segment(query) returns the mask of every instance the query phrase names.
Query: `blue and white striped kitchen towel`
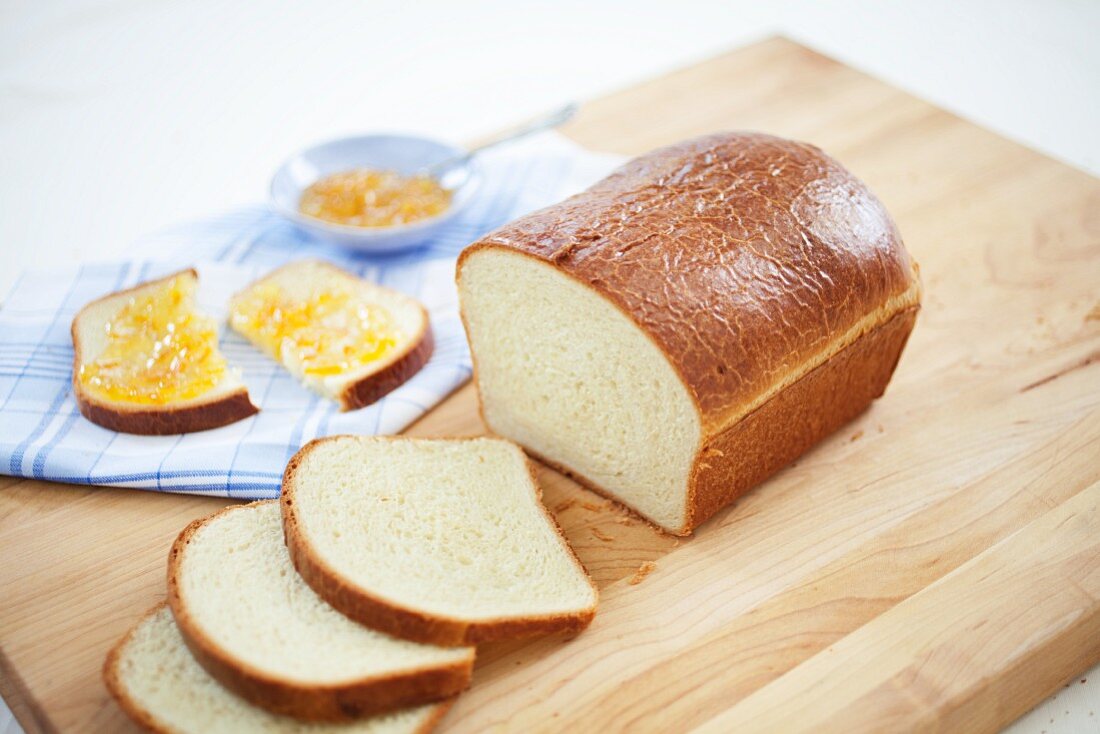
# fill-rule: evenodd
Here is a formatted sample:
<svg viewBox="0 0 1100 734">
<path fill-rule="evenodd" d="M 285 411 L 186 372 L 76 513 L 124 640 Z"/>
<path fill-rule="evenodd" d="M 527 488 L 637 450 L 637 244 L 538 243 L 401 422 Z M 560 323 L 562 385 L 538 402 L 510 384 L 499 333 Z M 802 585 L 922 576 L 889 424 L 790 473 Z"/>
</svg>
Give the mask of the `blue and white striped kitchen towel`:
<svg viewBox="0 0 1100 734">
<path fill-rule="evenodd" d="M 464 245 L 514 217 L 573 193 L 609 172 L 618 159 L 587 152 L 553 132 L 483 156 L 484 181 L 475 199 L 447 230 L 425 248 L 387 256 L 362 256 L 310 238 L 262 206 L 171 229 L 135 243 L 141 258 L 125 262 L 85 264 L 63 270 L 23 273 L 0 309 L 0 473 L 56 481 L 246 498 L 277 497 L 282 470 L 290 455 L 311 438 L 335 433 L 384 434 L 398 432 L 468 379 L 472 367 L 459 317 L 453 280 L 454 260 Z M 200 273 L 199 306 L 223 323 L 229 296 L 260 275 L 288 261 L 309 257 L 324 258 L 374 281 L 415 296 L 429 308 L 436 347 L 431 360 L 413 379 L 370 407 L 346 413 L 301 387 L 289 374 L 233 332 L 223 328 L 219 344 L 232 365 L 241 368 L 253 401 L 262 409 L 256 416 L 219 429 L 177 436 L 137 436 L 117 433 L 95 426 L 80 415 L 71 394 L 71 318 L 85 303 L 102 295 L 193 264 Z"/>
</svg>

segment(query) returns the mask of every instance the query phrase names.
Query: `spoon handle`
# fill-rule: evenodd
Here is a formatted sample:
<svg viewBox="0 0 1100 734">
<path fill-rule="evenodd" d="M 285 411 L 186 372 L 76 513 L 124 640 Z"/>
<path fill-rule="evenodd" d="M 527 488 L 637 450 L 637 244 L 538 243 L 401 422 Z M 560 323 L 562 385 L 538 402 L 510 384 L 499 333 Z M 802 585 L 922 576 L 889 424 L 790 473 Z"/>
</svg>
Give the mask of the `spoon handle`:
<svg viewBox="0 0 1100 734">
<path fill-rule="evenodd" d="M 458 156 L 447 159 L 431 166 L 427 169 L 429 174 L 437 178 L 444 172 L 458 165 L 464 164 L 477 154 L 487 149 L 548 129 L 556 127 L 566 122 L 574 116 L 578 108 L 577 103 L 571 103 L 559 109 L 518 128 L 507 132 L 475 147 Z"/>
</svg>

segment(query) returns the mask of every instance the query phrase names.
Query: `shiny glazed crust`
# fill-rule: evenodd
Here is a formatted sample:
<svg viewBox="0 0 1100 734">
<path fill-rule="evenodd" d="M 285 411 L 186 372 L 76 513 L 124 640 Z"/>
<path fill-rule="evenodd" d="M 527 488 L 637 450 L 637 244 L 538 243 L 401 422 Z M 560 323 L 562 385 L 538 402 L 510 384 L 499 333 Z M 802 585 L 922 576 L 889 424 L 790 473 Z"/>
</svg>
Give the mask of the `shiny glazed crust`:
<svg viewBox="0 0 1100 734">
<path fill-rule="evenodd" d="M 894 315 L 889 321 L 867 333 L 775 395 L 735 424 L 709 439 L 696 457 L 689 484 L 689 532 L 747 491 L 793 461 L 821 440 L 863 412 L 873 401 L 884 393 L 913 327 L 918 309 L 912 307 Z"/>
<path fill-rule="evenodd" d="M 73 396 L 82 415 L 90 421 L 110 430 L 140 435 L 168 435 L 194 432 L 216 428 L 236 422 L 257 413 L 259 409 L 251 402 L 246 387 L 242 386 L 233 392 L 221 394 L 215 399 L 204 402 L 200 400 L 184 406 L 133 406 L 123 403 L 104 402 L 85 391 L 78 379 L 79 369 L 83 361 L 79 322 L 89 309 L 105 300 L 128 294 L 151 285 L 168 281 L 186 273 L 198 278 L 195 269 L 187 269 L 133 287 L 106 295 L 85 305 L 74 317 L 71 328 L 74 353 L 72 384 Z"/>
<path fill-rule="evenodd" d="M 339 684 L 311 686 L 273 676 L 235 657 L 205 634 L 192 618 L 181 594 L 178 580 L 183 553 L 194 534 L 204 525 L 226 513 L 237 511 L 251 505 L 234 505 L 190 523 L 180 534 L 170 550 L 168 565 L 168 602 L 182 637 L 195 658 L 209 674 L 225 687 L 251 703 L 276 713 L 306 720 L 327 721 L 344 721 L 442 700 L 456 695 L 468 687 L 474 663 L 473 650 L 467 660 L 450 665 L 409 670 L 393 676 L 360 679 Z M 253 504 L 278 501 L 264 500 Z"/>
<path fill-rule="evenodd" d="M 702 434 L 688 486 L 688 521 L 674 533 L 687 535 L 709 516 L 863 410 L 885 389 L 920 305 L 919 276 L 887 211 L 865 185 L 814 146 L 756 133 L 720 133 L 691 140 L 636 158 L 587 191 L 501 227 L 464 250 L 458 263 L 486 248 L 510 250 L 553 265 L 561 274 L 587 285 L 624 312 L 661 350 L 685 386 L 699 414 Z M 873 385 L 852 385 L 839 370 L 850 370 L 876 380 Z M 820 393 L 844 388 L 845 394 Z"/>
<path fill-rule="evenodd" d="M 443 616 L 431 615 L 381 598 L 344 579 L 317 554 L 301 529 L 295 497 L 295 472 L 304 457 L 318 444 L 343 437 L 331 436 L 308 442 L 288 463 L 282 483 L 281 505 L 287 546 L 294 566 L 305 581 L 327 602 L 353 620 L 396 637 L 439 646 L 463 646 L 498 640 L 523 638 L 560 632 L 576 634 L 584 630 L 595 616 L 597 604 L 573 614 L 540 615 L 523 618 L 479 621 L 475 622 Z M 528 459 L 526 463 L 537 493 L 536 500 L 545 517 L 553 526 L 561 543 L 598 597 L 597 589 L 562 532 L 560 525 L 541 501 L 541 489 L 536 481 L 533 467 Z M 399 437 L 387 437 L 392 441 L 413 440 Z"/>
</svg>

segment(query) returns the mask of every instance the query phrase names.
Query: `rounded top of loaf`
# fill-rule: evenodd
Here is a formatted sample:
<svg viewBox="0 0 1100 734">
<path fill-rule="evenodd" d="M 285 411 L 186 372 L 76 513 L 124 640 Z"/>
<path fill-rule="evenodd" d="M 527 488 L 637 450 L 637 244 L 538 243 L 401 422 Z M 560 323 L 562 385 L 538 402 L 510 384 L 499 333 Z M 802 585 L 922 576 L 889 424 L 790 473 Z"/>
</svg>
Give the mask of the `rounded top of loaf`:
<svg viewBox="0 0 1100 734">
<path fill-rule="evenodd" d="M 538 258 L 599 291 L 639 325 L 664 352 L 694 398 L 704 423 L 712 429 L 728 425 L 865 333 L 919 302 L 919 280 L 893 221 L 881 203 L 860 180 L 815 146 L 757 133 L 734 132 L 709 135 L 666 147 L 632 160 L 584 192 L 501 227 L 467 249 L 464 259 L 484 247 L 503 247 Z"/>
</svg>

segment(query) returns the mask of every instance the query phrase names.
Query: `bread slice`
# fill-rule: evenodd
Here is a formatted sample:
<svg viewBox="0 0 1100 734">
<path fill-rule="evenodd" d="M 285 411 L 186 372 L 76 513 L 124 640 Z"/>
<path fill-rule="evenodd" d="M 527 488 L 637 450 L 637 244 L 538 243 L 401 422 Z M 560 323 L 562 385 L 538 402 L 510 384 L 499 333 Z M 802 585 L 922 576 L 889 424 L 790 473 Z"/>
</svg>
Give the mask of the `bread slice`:
<svg viewBox="0 0 1100 734">
<path fill-rule="evenodd" d="M 448 709 L 451 702 L 437 703 L 346 723 L 304 722 L 271 713 L 248 703 L 229 692 L 210 677 L 191 655 L 179 633 L 167 606 L 160 605 L 145 616 L 110 653 L 104 667 L 104 679 L 109 690 L 129 717 L 147 730 L 167 734 L 271 734 L 281 732 L 311 732 L 318 734 L 422 734 L 431 730 Z"/>
<path fill-rule="evenodd" d="M 217 348 L 217 335 L 214 320 L 195 312 L 196 270 L 189 269 L 109 295 L 89 303 L 76 314 L 71 329 L 74 348 L 73 391 L 78 408 L 86 418 L 106 428 L 126 433 L 163 435 L 199 431 L 226 425 L 255 414 L 258 409 L 252 404 L 238 372 L 228 366 Z M 179 366 L 194 363 L 194 370 Z M 198 362 L 193 360 L 195 354 L 204 355 Z"/>
<path fill-rule="evenodd" d="M 436 647 L 398 639 L 356 624 L 321 600 L 296 574 L 285 546 L 279 503 L 273 500 L 233 506 L 190 524 L 179 536 L 170 553 L 168 572 L 169 603 L 186 644 L 203 667 L 224 686 L 252 703 L 277 713 L 312 720 L 342 720 L 445 699 L 463 691 L 469 682 L 475 656 L 473 647 Z"/>
<path fill-rule="evenodd" d="M 290 460 L 284 476 L 281 499 L 287 544 L 296 568 L 321 597 L 353 619 L 398 637 L 441 645 L 461 645 L 561 631 L 578 632 L 590 623 L 597 605 L 597 591 L 545 507 L 524 452 L 510 442 L 489 438 L 434 440 L 387 437 L 335 436 L 310 442 Z"/>
<path fill-rule="evenodd" d="M 321 261 L 307 260 L 284 265 L 233 297 L 230 307 L 230 326 L 282 365 L 308 388 L 339 403 L 345 411 L 370 405 L 415 375 L 427 362 L 434 348 L 427 311 L 419 302 L 396 291 L 368 282 Z"/>
<path fill-rule="evenodd" d="M 755 133 L 721 133 L 683 142 L 638 158 L 579 195 L 505 225 L 464 250 L 456 266 L 461 309 L 471 347 L 483 418 L 490 429 L 634 510 L 667 532 L 683 535 L 864 410 L 886 388 L 920 307 L 920 278 L 887 211 L 862 182 L 814 146 Z"/>
</svg>

